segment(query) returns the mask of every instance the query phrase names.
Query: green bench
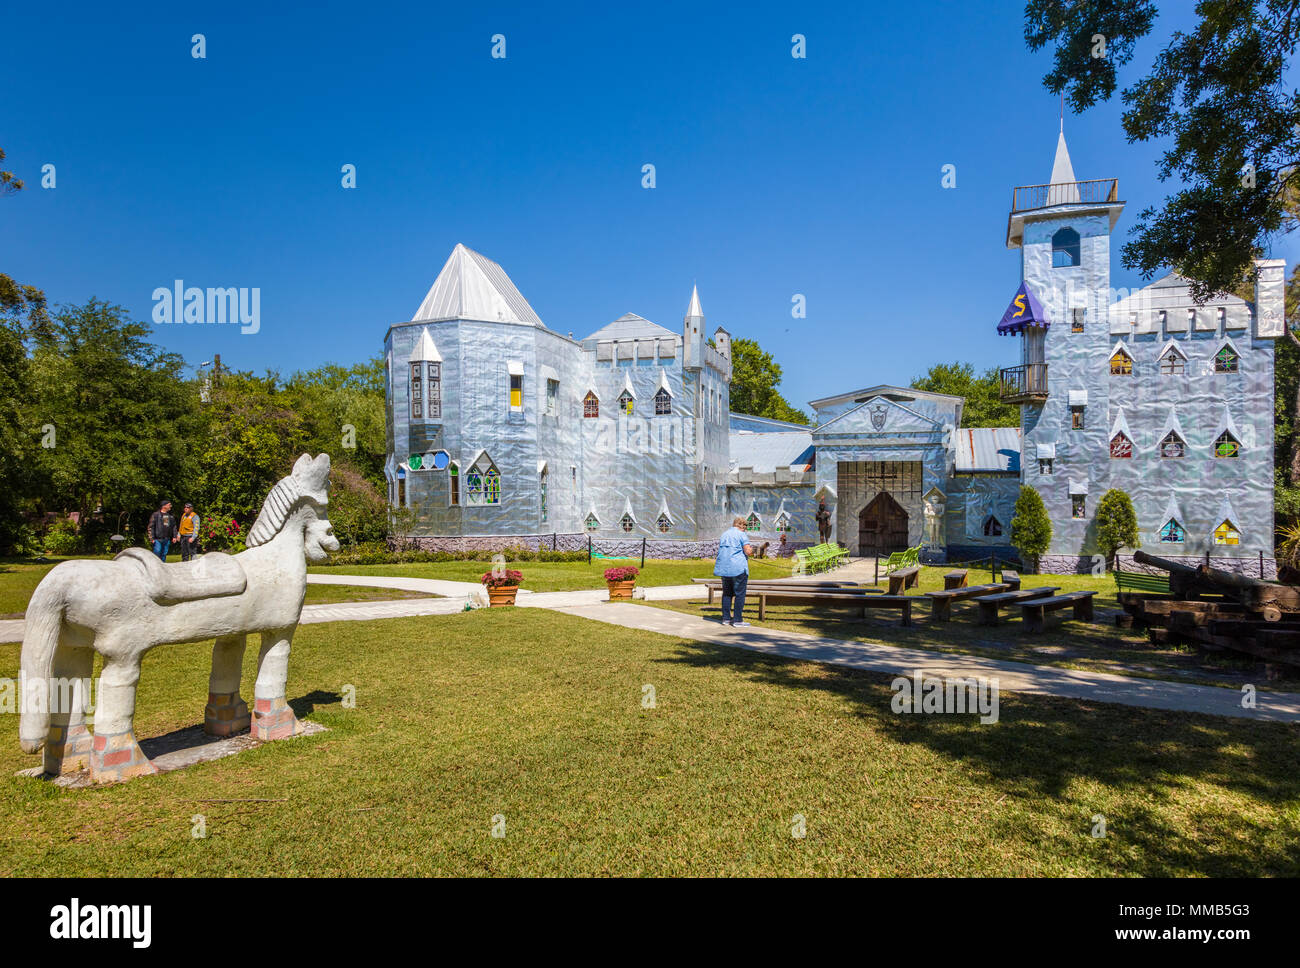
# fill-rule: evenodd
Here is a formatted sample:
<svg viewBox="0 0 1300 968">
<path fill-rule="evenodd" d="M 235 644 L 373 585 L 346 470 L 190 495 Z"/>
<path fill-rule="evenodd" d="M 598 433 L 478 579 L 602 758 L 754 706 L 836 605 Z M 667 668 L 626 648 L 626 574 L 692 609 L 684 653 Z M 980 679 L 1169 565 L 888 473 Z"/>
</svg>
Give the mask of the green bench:
<svg viewBox="0 0 1300 968">
<path fill-rule="evenodd" d="M 826 543 L 795 551 L 795 555 L 801 566 L 802 573 L 816 573 L 827 570 L 840 564 L 848 558 L 848 551 L 837 545 Z"/>
<path fill-rule="evenodd" d="M 890 553 L 886 563 L 885 573 L 889 575 L 894 569 L 919 565 L 919 554 L 922 546 L 918 545 L 913 548 L 909 548 L 904 551 Z"/>
<path fill-rule="evenodd" d="M 1122 595 L 1127 593 L 1167 595 L 1171 594 L 1170 584 L 1167 575 L 1156 575 L 1137 572 L 1124 572 L 1116 570 L 1112 572 L 1117 588 L 1117 592 Z"/>
</svg>

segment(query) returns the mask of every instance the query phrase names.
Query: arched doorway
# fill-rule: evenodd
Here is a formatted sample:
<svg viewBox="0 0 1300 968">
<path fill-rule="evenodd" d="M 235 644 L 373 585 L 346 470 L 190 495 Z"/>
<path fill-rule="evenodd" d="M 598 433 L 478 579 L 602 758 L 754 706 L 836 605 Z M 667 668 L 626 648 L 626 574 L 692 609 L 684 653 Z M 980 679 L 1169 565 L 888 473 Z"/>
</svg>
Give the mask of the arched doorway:
<svg viewBox="0 0 1300 968">
<path fill-rule="evenodd" d="M 906 548 L 908 537 L 908 513 L 888 492 L 881 492 L 859 513 L 859 554 L 864 556 L 885 554 Z"/>
</svg>

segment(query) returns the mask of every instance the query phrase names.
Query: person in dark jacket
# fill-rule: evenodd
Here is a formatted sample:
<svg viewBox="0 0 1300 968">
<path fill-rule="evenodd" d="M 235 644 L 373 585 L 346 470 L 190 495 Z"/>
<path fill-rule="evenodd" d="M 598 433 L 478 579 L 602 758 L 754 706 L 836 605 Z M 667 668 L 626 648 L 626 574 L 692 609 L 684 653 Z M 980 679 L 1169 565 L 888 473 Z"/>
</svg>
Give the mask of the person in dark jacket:
<svg viewBox="0 0 1300 968">
<path fill-rule="evenodd" d="M 150 519 L 147 532 L 148 538 L 152 544 L 152 550 L 161 560 L 165 562 L 172 542 L 175 538 L 177 533 L 177 523 L 175 517 L 171 512 L 171 502 L 164 500 L 161 504 L 159 509 L 153 513 Z"/>
<path fill-rule="evenodd" d="M 825 502 L 821 501 L 815 516 L 818 528 L 821 543 L 825 544 L 830 541 L 831 529 L 831 515 L 829 511 L 826 507 Z"/>
</svg>

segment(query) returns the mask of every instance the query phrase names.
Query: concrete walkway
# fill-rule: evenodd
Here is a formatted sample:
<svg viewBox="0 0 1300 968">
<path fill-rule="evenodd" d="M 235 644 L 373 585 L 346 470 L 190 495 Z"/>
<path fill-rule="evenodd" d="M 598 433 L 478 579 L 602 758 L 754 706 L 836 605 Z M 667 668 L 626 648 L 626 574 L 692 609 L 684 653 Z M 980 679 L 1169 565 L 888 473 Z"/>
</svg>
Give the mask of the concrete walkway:
<svg viewBox="0 0 1300 968">
<path fill-rule="evenodd" d="M 935 677 L 978 677 L 999 679 L 1000 690 L 1144 707 L 1272 721 L 1300 723 L 1300 695 L 1258 691 L 1256 709 L 1242 709 L 1238 690 L 1032 665 L 973 656 L 947 654 L 871 643 L 851 642 L 759 627 L 732 629 L 717 622 L 669 610 L 614 603 L 560 608 L 563 613 L 629 628 L 797 659 L 840 665 L 856 669 L 909 676 L 918 668 Z"/>
</svg>

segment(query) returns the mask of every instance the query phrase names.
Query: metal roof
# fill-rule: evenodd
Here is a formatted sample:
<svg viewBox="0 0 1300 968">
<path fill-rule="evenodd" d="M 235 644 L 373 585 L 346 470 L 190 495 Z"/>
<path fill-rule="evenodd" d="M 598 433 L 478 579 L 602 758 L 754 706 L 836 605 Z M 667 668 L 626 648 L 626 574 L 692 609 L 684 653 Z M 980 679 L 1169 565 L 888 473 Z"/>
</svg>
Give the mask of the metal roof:
<svg viewBox="0 0 1300 968">
<path fill-rule="evenodd" d="M 811 432 L 751 433 L 753 432 L 730 432 L 729 439 L 731 469 L 751 466 L 756 473 L 771 473 L 775 468 L 788 466 L 797 471 L 808 470 L 814 457 Z"/>
<path fill-rule="evenodd" d="M 586 339 L 602 340 L 649 339 L 669 339 L 676 338 L 677 334 L 634 313 L 628 313 L 590 334 Z"/>
<path fill-rule="evenodd" d="M 497 321 L 544 325 L 530 305 L 500 265 L 458 242 L 415 315 L 414 320 L 438 320 L 459 319 Z"/>
<path fill-rule="evenodd" d="M 996 428 L 964 428 L 956 431 L 956 456 L 955 471 L 961 473 L 984 472 L 1020 472 L 1021 432 L 1019 427 L 1000 427 Z"/>
</svg>

